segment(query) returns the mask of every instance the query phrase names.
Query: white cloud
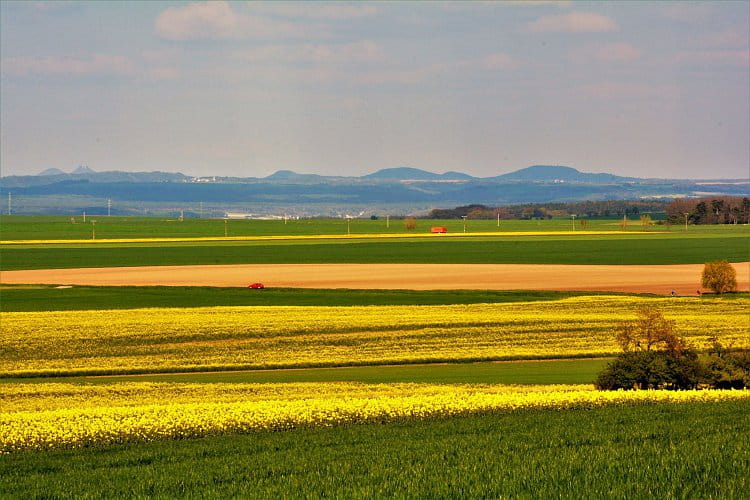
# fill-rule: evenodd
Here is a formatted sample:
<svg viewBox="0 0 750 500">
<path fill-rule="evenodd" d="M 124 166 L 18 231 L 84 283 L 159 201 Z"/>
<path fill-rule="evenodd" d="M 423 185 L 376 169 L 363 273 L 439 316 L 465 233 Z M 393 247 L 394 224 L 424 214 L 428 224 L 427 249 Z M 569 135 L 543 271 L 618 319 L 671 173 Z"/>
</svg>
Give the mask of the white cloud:
<svg viewBox="0 0 750 500">
<path fill-rule="evenodd" d="M 483 0 L 481 1 L 452 1 L 441 3 L 442 9 L 448 11 L 474 11 L 478 8 L 482 7 L 489 8 L 520 7 L 539 7 L 554 6 L 560 9 L 571 7 L 572 0 L 504 0 L 500 2 L 496 0 Z"/>
<path fill-rule="evenodd" d="M 572 51 L 570 55 L 570 60 L 577 63 L 586 63 L 591 61 L 604 62 L 627 62 L 636 60 L 640 58 L 641 54 L 640 50 L 627 43 L 612 43 L 593 46 L 588 46 Z"/>
<path fill-rule="evenodd" d="M 184 6 L 168 8 L 157 17 L 155 24 L 156 33 L 161 37 L 170 40 L 180 41 L 200 39 L 218 39 L 263 38 L 301 36 L 304 31 L 301 27 L 294 24 L 272 20 L 264 17 L 237 12 L 225 1 L 210 1 L 201 3 L 195 3 Z"/>
<path fill-rule="evenodd" d="M 700 66 L 713 65 L 750 66 L 750 51 L 746 49 L 742 50 L 706 50 L 684 51 L 676 55 L 675 60 L 678 64 L 695 65 L 702 65 Z"/>
<path fill-rule="evenodd" d="M 566 8 L 572 5 L 572 0 L 507 0 L 503 3 L 514 5 L 531 7 L 551 5 L 561 8 Z"/>
<path fill-rule="evenodd" d="M 373 84 L 393 83 L 400 84 L 417 84 L 432 78 L 442 77 L 469 76 L 483 72 L 490 72 L 502 69 L 511 69 L 519 64 L 508 54 L 498 52 L 475 58 L 439 63 L 413 68 L 382 69 L 370 71 L 356 76 L 355 80 L 360 83 Z"/>
<path fill-rule="evenodd" d="M 2 60 L 2 72 L 17 76 L 40 75 L 64 75 L 79 76 L 102 75 L 123 75 L 133 73 L 135 69 L 135 65 L 131 59 L 123 56 L 102 54 L 97 54 L 87 57 L 53 57 L 49 56 L 43 57 L 13 57 Z"/>
<path fill-rule="evenodd" d="M 384 54 L 381 47 L 373 41 L 360 41 L 346 44 L 309 44 L 275 45 L 260 47 L 244 51 L 240 54 L 242 58 L 252 61 L 272 61 L 276 62 L 283 61 L 329 63 L 345 63 L 384 60 Z"/>
<path fill-rule="evenodd" d="M 497 52 L 483 56 L 439 64 L 433 67 L 441 72 L 464 71 L 491 71 L 503 69 L 508 69 L 517 66 L 517 62 L 509 54 L 502 52 Z"/>
<path fill-rule="evenodd" d="M 342 3 L 326 4 L 303 2 L 286 3 L 276 2 L 253 2 L 249 4 L 250 9 L 259 13 L 289 17 L 297 17 L 317 19 L 347 19 L 367 17 L 375 15 L 379 13 L 379 9 L 372 5 L 350 4 Z"/>
<path fill-rule="evenodd" d="M 561 33 L 609 32 L 617 30 L 618 26 L 612 19 L 605 15 L 589 12 L 579 12 L 581 11 L 564 14 L 543 16 L 526 26 L 526 30 L 532 32 Z"/>
<path fill-rule="evenodd" d="M 706 19 L 713 9 L 711 2 L 674 2 L 661 9 L 662 16 L 669 19 L 684 22 L 700 22 Z"/>
<path fill-rule="evenodd" d="M 742 31 L 732 28 L 721 31 L 707 34 L 700 37 L 696 40 L 695 46 L 705 48 L 734 48 L 738 49 L 750 46 L 750 33 L 747 31 Z"/>
<path fill-rule="evenodd" d="M 594 98 L 605 99 L 625 98 L 632 99 L 672 99 L 680 96 L 680 91 L 678 87 L 670 85 L 653 85 L 638 83 L 605 82 L 607 83 L 589 84 L 579 88 L 585 96 Z"/>
</svg>

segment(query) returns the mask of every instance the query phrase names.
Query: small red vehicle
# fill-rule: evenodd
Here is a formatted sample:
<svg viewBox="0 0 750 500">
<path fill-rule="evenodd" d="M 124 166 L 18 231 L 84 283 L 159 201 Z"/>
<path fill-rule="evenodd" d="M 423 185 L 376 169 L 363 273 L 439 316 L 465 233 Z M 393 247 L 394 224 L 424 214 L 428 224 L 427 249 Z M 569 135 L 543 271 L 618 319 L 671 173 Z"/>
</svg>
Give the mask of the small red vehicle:
<svg viewBox="0 0 750 500">
<path fill-rule="evenodd" d="M 249 285 L 248 284 L 248 288 L 255 289 L 264 289 L 265 287 L 263 283 L 253 283 Z"/>
</svg>

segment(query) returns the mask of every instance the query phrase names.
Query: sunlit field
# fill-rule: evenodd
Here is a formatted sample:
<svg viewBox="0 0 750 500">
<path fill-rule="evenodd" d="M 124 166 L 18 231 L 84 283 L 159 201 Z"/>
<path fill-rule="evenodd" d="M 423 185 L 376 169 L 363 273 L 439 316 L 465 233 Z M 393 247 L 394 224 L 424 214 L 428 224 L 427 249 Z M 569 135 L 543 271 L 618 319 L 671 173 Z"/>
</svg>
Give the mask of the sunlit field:
<svg viewBox="0 0 750 500">
<path fill-rule="evenodd" d="M 618 351 L 612 332 L 618 323 L 633 316 L 636 307 L 644 303 L 661 309 L 694 344 L 704 349 L 712 335 L 738 348 L 750 347 L 748 309 L 750 302 L 746 297 L 729 301 L 718 298 L 654 298 L 603 295 L 571 297 L 554 301 L 432 306 L 370 306 L 324 307 L 267 306 L 36 312 L 2 312 L 4 353 L 0 376 L 16 376 L 133 373 L 328 366 L 608 356 Z"/>
<path fill-rule="evenodd" d="M 548 291 L 437 291 L 268 289 L 263 291 L 190 287 L 72 287 L 0 285 L 0 488 L 13 496 L 82 493 L 103 497 L 200 493 L 207 496 L 328 494 L 371 496 L 408 494 L 527 495 L 543 491 L 559 497 L 562 475 L 568 475 L 583 495 L 675 493 L 646 471 L 668 468 L 678 481 L 688 482 L 683 492 L 715 495 L 695 471 L 708 467 L 729 492 L 745 491 L 746 477 L 736 473 L 736 462 L 750 447 L 746 439 L 722 440 L 726 433 L 748 433 L 748 391 L 668 391 L 600 392 L 593 389 L 592 380 L 618 349 L 612 332 L 642 304 L 659 308 L 700 352 L 715 338 L 734 348 L 750 348 L 750 299 L 743 293 L 726 296 L 681 297 Z M 93 224 L 54 218 L 3 218 L 2 239 L 65 239 L 71 243 L 0 244 L 2 270 L 131 265 L 308 262 L 557 263 L 649 264 L 697 263 L 722 257 L 739 263 L 750 260 L 746 227 L 618 227 L 618 221 L 591 221 L 586 232 L 566 221 L 502 221 L 499 234 L 495 221 L 467 221 L 467 237 L 461 221 L 419 221 L 415 235 L 404 231 L 402 221 L 350 221 L 321 221 L 257 221 L 96 219 L 96 239 L 87 240 Z M 102 242 L 103 238 L 214 238 L 206 241 Z M 448 225 L 450 237 L 432 235 L 423 223 Z M 467 438 L 483 447 L 466 455 Z M 369 472 L 352 461 L 353 454 L 367 461 Z M 392 485 L 385 477 L 399 477 L 406 469 L 413 472 Z M 529 460 L 536 460 L 538 472 L 526 476 Z M 592 463 L 590 457 L 598 452 L 611 461 Z M 383 450 L 389 459 L 367 455 L 373 449 Z M 623 475 L 641 477 L 642 484 L 622 480 Z M 514 472 L 500 484 L 501 470 Z M 258 486 L 251 493 L 244 489 L 248 481 Z M 683 425 L 701 432 L 680 433 Z M 109 488 L 98 488 L 105 474 Z"/>
</svg>

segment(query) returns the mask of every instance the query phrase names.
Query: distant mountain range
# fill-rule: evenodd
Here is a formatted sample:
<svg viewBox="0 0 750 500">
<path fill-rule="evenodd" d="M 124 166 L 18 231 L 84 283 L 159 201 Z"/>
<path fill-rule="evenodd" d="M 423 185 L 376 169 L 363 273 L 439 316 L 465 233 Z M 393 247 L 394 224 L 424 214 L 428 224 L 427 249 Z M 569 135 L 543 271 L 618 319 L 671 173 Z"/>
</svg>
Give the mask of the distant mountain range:
<svg viewBox="0 0 750 500">
<path fill-rule="evenodd" d="M 83 165 L 68 174 L 53 167 L 32 176 L 9 176 L 0 178 L 0 197 L 10 192 L 16 199 L 17 211 L 23 211 L 22 202 L 26 203 L 29 211 L 45 213 L 64 212 L 75 213 L 87 206 L 94 211 L 109 199 L 122 212 L 168 209 L 204 203 L 215 211 L 246 210 L 265 215 L 278 212 L 319 215 L 331 215 L 351 211 L 370 213 L 395 208 L 404 213 L 474 203 L 493 205 L 594 200 L 612 200 L 698 196 L 715 194 L 750 196 L 750 184 L 747 179 L 728 180 L 646 179 L 603 173 L 587 173 L 568 166 L 535 165 L 492 177 L 479 178 L 460 172 L 437 173 L 410 167 L 386 168 L 364 176 L 330 176 L 297 173 L 290 170 L 280 170 L 266 177 L 193 177 L 181 173 L 149 172 L 95 171 Z"/>
<path fill-rule="evenodd" d="M 180 173 L 173 173 L 157 171 L 150 172 L 96 171 L 86 166 L 79 166 L 69 174 L 57 168 L 49 168 L 36 175 L 26 176 L 5 176 L 1 181 L 5 187 L 49 184 L 65 180 L 86 180 L 92 182 L 196 182 L 251 183 L 264 181 L 269 182 L 325 182 L 333 180 L 402 182 L 407 181 L 480 181 L 503 182 L 565 182 L 603 184 L 610 183 L 667 180 L 665 179 L 645 179 L 633 177 L 625 177 L 607 173 L 586 173 L 567 166 L 536 165 L 492 177 L 476 177 L 462 172 L 450 171 L 441 174 L 411 167 L 385 168 L 364 176 L 329 176 L 314 174 L 302 174 L 289 170 L 280 170 L 266 177 L 231 177 L 221 176 L 193 177 Z"/>
</svg>

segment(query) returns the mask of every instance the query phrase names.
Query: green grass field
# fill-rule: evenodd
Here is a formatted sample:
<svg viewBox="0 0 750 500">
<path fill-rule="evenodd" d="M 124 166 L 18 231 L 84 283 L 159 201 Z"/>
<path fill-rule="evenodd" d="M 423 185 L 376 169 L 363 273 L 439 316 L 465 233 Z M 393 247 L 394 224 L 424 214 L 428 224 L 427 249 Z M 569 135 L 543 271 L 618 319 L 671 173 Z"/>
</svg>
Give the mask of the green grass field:
<svg viewBox="0 0 750 500">
<path fill-rule="evenodd" d="M 708 260 L 725 259 L 733 262 L 750 261 L 750 230 L 745 226 L 691 226 L 687 229 L 676 227 L 656 233 L 655 226 L 645 229 L 635 224 L 623 234 L 593 235 L 579 229 L 576 235 L 523 236 L 510 234 L 506 236 L 487 236 L 374 239 L 357 237 L 358 234 L 384 234 L 405 235 L 403 221 L 393 221 L 388 229 L 385 221 L 357 220 L 351 222 L 351 236 L 347 236 L 347 223 L 343 220 L 303 220 L 297 221 L 231 220 L 226 223 L 229 236 L 276 236 L 339 235 L 331 239 L 263 241 L 221 241 L 225 224 L 223 220 L 209 219 L 167 220 L 155 218 L 101 217 L 96 221 L 97 238 L 180 237 L 218 237 L 218 241 L 125 243 L 0 245 L 0 266 L 1 270 L 116 266 L 275 263 L 469 263 L 656 264 L 702 263 Z M 91 239 L 92 224 L 71 224 L 69 218 L 60 216 L 0 216 L 0 240 Z M 572 226 L 568 220 L 545 220 L 541 221 L 502 221 L 499 230 L 503 232 L 528 231 L 570 231 Z M 420 220 L 415 233 L 426 234 L 432 225 L 446 225 L 451 234 L 462 234 L 463 224 L 461 220 L 439 221 Z M 498 231 L 496 221 L 473 220 L 466 223 L 473 234 Z M 619 230 L 619 222 L 610 220 L 590 221 L 589 230 Z"/>
<path fill-rule="evenodd" d="M 133 376 L 100 376 L 21 378 L 0 378 L 0 384 L 11 383 L 54 383 L 109 384 L 129 381 L 191 383 L 278 383 L 301 382 L 338 382 L 345 381 L 377 384 L 388 383 L 477 384 L 592 384 L 597 374 L 607 363 L 608 359 L 562 359 L 558 360 L 496 362 L 431 364 L 423 365 L 394 365 L 299 369 L 288 369 L 172 374 L 149 374 Z"/>
<path fill-rule="evenodd" d="M 295 289 L 273 288 L 261 290 L 221 287 L 133 287 L 77 286 L 63 289 L 44 285 L 0 285 L 0 312 L 25 311 L 128 309 L 150 307 L 191 307 L 256 305 L 273 306 L 342 306 L 365 305 L 429 305 L 516 302 L 548 300 L 556 300 L 567 297 L 598 294 L 593 292 L 517 291 L 467 290 L 433 290 L 425 291 L 403 290 L 317 289 Z M 609 292 L 605 295 L 619 295 Z"/>
<path fill-rule="evenodd" d="M 746 498 L 750 487 L 750 403 L 744 402 L 639 406 L 560 411 L 533 411 L 387 424 L 373 424 L 161 442 L 50 452 L 31 452 L 0 456 L 0 490 L 6 498 L 241 497 L 259 498 L 304 497 L 412 497 L 629 498 Z"/>
<path fill-rule="evenodd" d="M 370 240 L 357 239 L 261 242 L 159 243 L 142 244 L 132 243 L 84 245 L 38 245 L 4 246 L 0 248 L 0 266 L 1 270 L 122 266 L 277 263 L 429 263 L 598 264 L 630 265 L 635 264 L 687 264 L 719 259 L 741 262 L 750 260 L 750 246 L 747 234 L 738 231 L 736 235 L 666 234 L 555 237 L 551 236 L 497 237 L 403 240 L 376 239 Z"/>
<path fill-rule="evenodd" d="M 323 219 L 281 220 L 255 220 L 233 219 L 226 222 L 222 219 L 167 219 L 156 217 L 89 216 L 84 224 L 81 216 L 76 216 L 73 224 L 69 216 L 47 216 L 5 215 L 0 217 L 0 240 L 91 239 L 94 228 L 97 239 L 112 238 L 147 238 L 222 237 L 226 234 L 230 236 L 308 235 L 382 234 L 406 234 L 404 220 L 392 219 L 388 223 L 384 217 L 378 220 L 358 219 Z M 574 227 L 570 219 L 554 219 L 550 220 L 503 220 L 498 227 L 497 220 L 467 220 L 466 231 L 473 232 L 515 231 L 570 231 Z M 446 226 L 449 233 L 461 233 L 465 227 L 461 219 L 448 220 L 417 220 L 415 233 L 426 233 L 433 226 Z M 588 224 L 588 230 L 620 230 L 620 220 L 590 220 Z M 628 232 L 667 230 L 666 226 L 655 225 L 645 228 L 636 219 L 628 224 Z M 685 229 L 675 226 L 669 228 L 672 233 Z M 576 223 L 575 230 L 581 230 L 580 224 Z M 696 227 L 690 227 L 689 231 L 695 231 Z M 96 221 L 95 228 L 90 221 Z"/>
</svg>

